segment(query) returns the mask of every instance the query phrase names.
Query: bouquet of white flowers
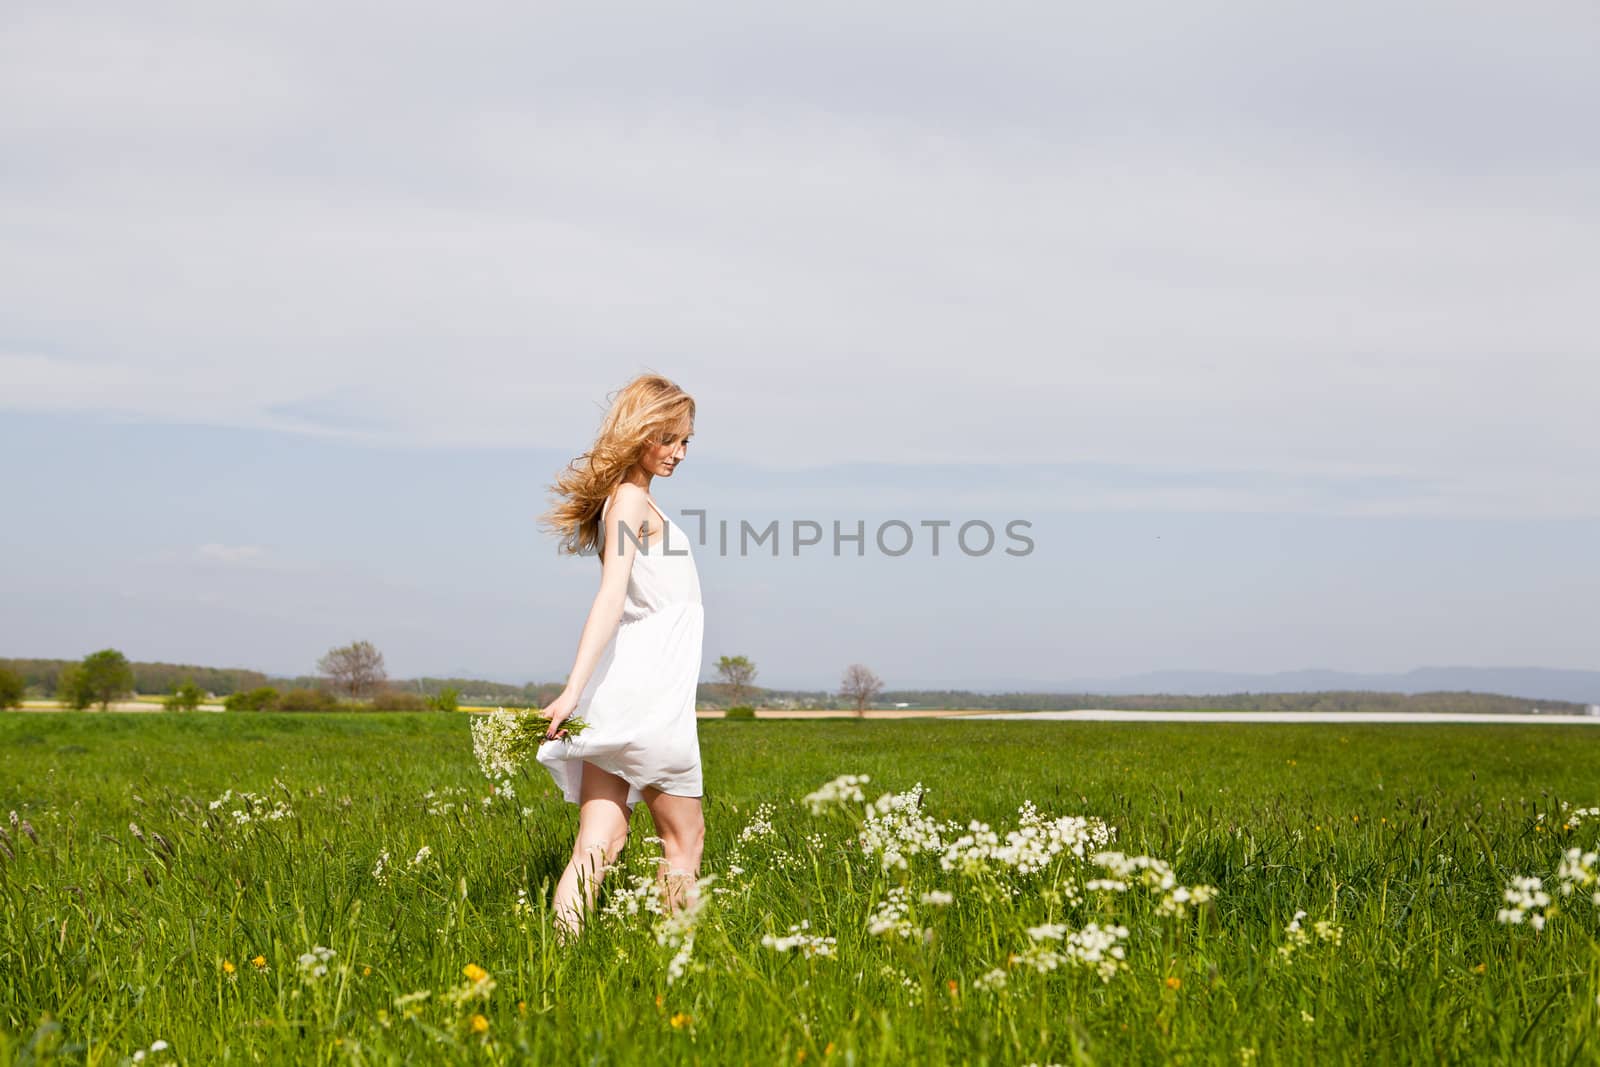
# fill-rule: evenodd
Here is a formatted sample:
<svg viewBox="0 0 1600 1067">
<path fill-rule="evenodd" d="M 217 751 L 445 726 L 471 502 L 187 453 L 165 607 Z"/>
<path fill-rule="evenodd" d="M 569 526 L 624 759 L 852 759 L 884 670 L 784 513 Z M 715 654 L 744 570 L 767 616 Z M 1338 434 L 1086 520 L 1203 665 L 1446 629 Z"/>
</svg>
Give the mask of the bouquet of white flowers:
<svg viewBox="0 0 1600 1067">
<path fill-rule="evenodd" d="M 474 753 L 485 776 L 495 780 L 508 777 L 534 758 L 540 745 L 546 741 L 551 717 L 536 711 L 508 711 L 502 707 L 491 713 L 476 715 L 471 725 Z M 574 736 L 582 732 L 587 723 L 577 718 L 569 718 L 561 722 L 560 731 Z"/>
</svg>

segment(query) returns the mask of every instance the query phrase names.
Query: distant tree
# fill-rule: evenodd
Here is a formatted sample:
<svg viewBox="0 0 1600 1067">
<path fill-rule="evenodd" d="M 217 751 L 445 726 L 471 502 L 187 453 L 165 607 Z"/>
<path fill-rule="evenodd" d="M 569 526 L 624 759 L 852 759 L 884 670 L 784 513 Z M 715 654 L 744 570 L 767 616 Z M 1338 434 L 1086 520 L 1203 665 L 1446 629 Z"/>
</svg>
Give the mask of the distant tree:
<svg viewBox="0 0 1600 1067">
<path fill-rule="evenodd" d="M 429 699 L 429 706 L 435 710 L 446 712 L 455 712 L 459 710 L 459 702 L 460 694 L 458 688 L 446 686 L 434 696 Z"/>
<path fill-rule="evenodd" d="M 224 699 L 224 708 L 228 711 L 264 711 L 274 706 L 279 697 L 279 691 L 269 685 L 230 694 Z"/>
<path fill-rule="evenodd" d="M 380 688 L 387 679 L 382 652 L 369 642 L 359 641 L 350 645 L 332 649 L 318 661 L 317 670 L 330 679 L 336 688 L 353 698 L 359 698 Z"/>
<path fill-rule="evenodd" d="M 88 707 L 91 702 L 91 698 L 83 684 L 81 664 L 76 662 L 66 662 L 57 671 L 54 687 L 54 695 L 62 707 L 82 710 Z"/>
<path fill-rule="evenodd" d="M 745 656 L 741 655 L 732 657 L 722 656 L 717 663 L 716 670 L 731 691 L 731 704 L 739 705 L 744 703 L 744 695 L 750 689 L 757 674 L 756 666 Z"/>
<path fill-rule="evenodd" d="M 854 704 L 859 718 L 864 716 L 865 707 L 883 689 L 883 683 L 869 668 L 861 664 L 853 664 L 845 670 L 841 686 L 840 697 Z"/>
<path fill-rule="evenodd" d="M 26 691 L 26 684 L 22 676 L 16 672 L 0 666 L 0 710 L 11 708 L 21 708 Z"/>
<path fill-rule="evenodd" d="M 89 654 L 82 662 L 78 674 L 79 696 L 87 694 L 88 700 L 84 703 L 99 703 L 102 710 L 108 710 L 110 703 L 133 692 L 134 676 L 129 662 L 121 652 L 114 649 L 106 649 Z"/>
<path fill-rule="evenodd" d="M 189 712 L 197 711 L 205 695 L 192 679 L 188 679 L 174 687 L 173 691 L 164 701 L 165 708 L 170 711 Z"/>
</svg>

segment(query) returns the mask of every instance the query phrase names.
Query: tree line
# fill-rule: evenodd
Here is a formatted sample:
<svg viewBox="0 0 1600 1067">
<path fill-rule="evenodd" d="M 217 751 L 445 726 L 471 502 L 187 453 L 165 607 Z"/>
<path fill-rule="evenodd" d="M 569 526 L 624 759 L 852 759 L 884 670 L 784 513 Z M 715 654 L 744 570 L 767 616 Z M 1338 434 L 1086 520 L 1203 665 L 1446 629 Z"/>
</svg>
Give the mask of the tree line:
<svg viewBox="0 0 1600 1067">
<path fill-rule="evenodd" d="M 0 707 L 19 706 L 25 697 L 52 698 L 72 707 L 103 706 L 130 693 L 166 694 L 169 705 L 198 706 L 200 700 L 222 698 L 227 707 L 244 710 L 321 710 L 356 705 L 386 710 L 454 709 L 462 704 L 534 708 L 547 706 L 563 690 L 564 682 L 529 682 L 519 686 L 469 678 L 388 679 L 381 654 L 370 642 L 359 641 L 330 650 L 317 664 L 319 673 L 288 678 L 245 669 L 128 661 L 116 650 L 100 650 L 79 661 L 55 659 L 0 659 Z M 697 688 L 698 706 L 741 710 L 755 706 L 826 710 L 892 707 L 1024 711 L 1093 707 L 1120 710 L 1381 711 L 1435 712 L 1583 714 L 1586 705 L 1474 692 L 1393 693 L 1370 691 L 1268 692 L 1194 696 L 1165 694 L 1122 695 L 1028 692 L 991 694 L 962 690 L 884 690 L 880 679 L 862 663 L 848 666 L 837 691 L 775 689 L 756 686 L 757 668 L 747 656 L 722 656 L 714 665 L 719 681 L 702 683 Z"/>
</svg>

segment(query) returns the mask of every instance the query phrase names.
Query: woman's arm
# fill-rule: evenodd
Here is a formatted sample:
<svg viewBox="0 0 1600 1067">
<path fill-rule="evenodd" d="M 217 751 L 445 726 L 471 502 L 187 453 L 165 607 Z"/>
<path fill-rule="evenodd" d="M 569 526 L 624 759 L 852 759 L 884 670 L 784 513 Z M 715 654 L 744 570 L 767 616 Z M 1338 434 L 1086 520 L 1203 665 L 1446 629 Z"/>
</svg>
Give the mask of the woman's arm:
<svg viewBox="0 0 1600 1067">
<path fill-rule="evenodd" d="M 563 691 L 544 711 L 551 718 L 547 736 L 560 737 L 559 724 L 572 714 L 602 655 L 618 629 L 633 561 L 638 549 L 635 539 L 643 540 L 643 534 L 629 535 L 618 530 L 638 531 L 651 510 L 644 490 L 630 483 L 623 483 L 607 511 L 602 532 L 602 572 L 601 583 L 582 631 L 574 664 Z"/>
</svg>

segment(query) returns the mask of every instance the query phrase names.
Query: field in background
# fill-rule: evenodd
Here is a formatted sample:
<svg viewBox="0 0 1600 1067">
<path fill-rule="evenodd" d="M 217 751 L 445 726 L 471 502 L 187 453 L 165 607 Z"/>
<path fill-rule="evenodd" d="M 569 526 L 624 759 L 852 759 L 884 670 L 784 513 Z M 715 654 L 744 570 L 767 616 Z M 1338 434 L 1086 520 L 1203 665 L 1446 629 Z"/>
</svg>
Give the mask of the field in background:
<svg viewBox="0 0 1600 1067">
<path fill-rule="evenodd" d="M 1564 848 L 1594 849 L 1600 822 L 1569 810 L 1600 804 L 1600 733 L 1535 726 L 1138 725 L 991 721 L 703 721 L 710 882 L 691 940 L 622 891 L 572 951 L 553 944 L 543 902 L 570 849 L 577 818 L 540 769 L 497 795 L 472 762 L 466 714 L 0 715 L 0 812 L 17 811 L 0 854 L 0 1057 L 116 1063 L 163 1040 L 144 1062 L 215 1062 L 224 1044 L 239 1058 L 283 1062 L 507 1061 L 844 1063 L 1293 1062 L 1332 1060 L 1563 1062 L 1594 1060 L 1600 1016 L 1600 911 L 1584 894 L 1555 898 L 1544 930 L 1495 921 L 1509 878 L 1534 874 L 1550 892 Z M 1106 847 L 1170 863 L 1171 886 L 1094 888 L 1115 873 L 1062 852 L 1025 871 L 1030 839 L 1075 840 L 1094 824 L 1054 823 L 1065 814 L 1103 819 L 1116 833 Z M 904 854 L 905 870 L 860 847 L 861 802 L 812 813 L 799 799 L 843 773 L 870 774 L 865 799 L 926 787 L 869 825 L 869 841 Z M 657 849 L 642 805 L 614 887 L 647 881 Z M 1038 805 L 1034 836 L 1006 852 L 1024 801 Z M 1173 886 L 1216 888 L 1211 902 L 1170 905 Z M 985 851 L 972 819 L 991 825 L 999 847 Z"/>
</svg>

